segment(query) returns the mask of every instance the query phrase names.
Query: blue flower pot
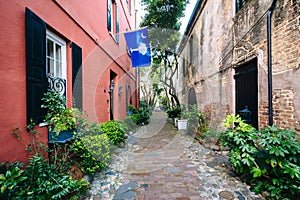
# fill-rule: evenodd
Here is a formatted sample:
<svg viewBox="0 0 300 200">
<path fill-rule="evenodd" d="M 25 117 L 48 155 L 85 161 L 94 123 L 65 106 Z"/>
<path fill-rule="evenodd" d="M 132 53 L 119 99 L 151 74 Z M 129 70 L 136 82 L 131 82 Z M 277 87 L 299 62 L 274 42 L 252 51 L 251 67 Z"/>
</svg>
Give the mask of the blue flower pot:
<svg viewBox="0 0 300 200">
<path fill-rule="evenodd" d="M 52 131 L 48 131 L 48 143 L 51 144 L 63 144 L 67 142 L 72 140 L 74 135 L 74 132 L 76 132 L 76 129 L 72 129 L 72 130 L 61 131 L 58 135 L 56 132 Z"/>
</svg>

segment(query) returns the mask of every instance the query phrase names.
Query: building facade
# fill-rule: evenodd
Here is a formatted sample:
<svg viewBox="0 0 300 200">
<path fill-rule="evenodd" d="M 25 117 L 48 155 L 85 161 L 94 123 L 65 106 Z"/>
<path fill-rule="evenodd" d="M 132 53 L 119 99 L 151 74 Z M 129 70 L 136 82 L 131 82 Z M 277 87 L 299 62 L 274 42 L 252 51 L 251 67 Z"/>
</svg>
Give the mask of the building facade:
<svg viewBox="0 0 300 200">
<path fill-rule="evenodd" d="M 132 104 L 137 106 L 137 78 L 136 70 L 132 69 L 130 59 L 127 52 L 125 40 L 122 33 L 134 29 L 136 24 L 134 0 L 91 0 L 87 1 L 73 0 L 45 0 L 41 1 L 27 0 L 0 1 L 1 42 L 0 69 L 2 76 L 0 87 L 1 94 L 0 99 L 1 132 L 0 137 L 0 160 L 23 161 L 27 159 L 24 145 L 15 139 L 12 134 L 12 127 L 19 127 L 26 132 L 26 126 L 32 118 L 39 124 L 39 128 L 42 133 L 42 141 L 47 142 L 48 129 L 43 123 L 44 112 L 41 108 L 41 99 L 49 86 L 53 86 L 60 90 L 61 94 L 67 96 L 67 107 L 76 107 L 85 112 L 91 122 L 102 122 L 112 119 L 124 119 L 127 115 L 127 105 Z M 30 139 L 25 137 L 23 143 Z"/>
<path fill-rule="evenodd" d="M 221 129 L 220 122 L 224 120 L 227 114 L 235 113 L 240 114 L 247 108 L 251 115 L 250 123 L 257 128 L 262 128 L 272 123 L 281 128 L 288 128 L 300 132 L 299 122 L 300 118 L 300 91 L 299 82 L 300 74 L 299 70 L 300 62 L 300 0 L 243 0 L 220 1 L 216 2 L 204 0 L 199 0 L 187 27 L 185 34 L 184 47 L 181 52 L 181 61 L 178 74 L 184 74 L 178 78 L 179 86 L 178 93 L 183 103 L 196 102 L 199 110 L 205 113 L 210 123 L 211 128 Z"/>
</svg>

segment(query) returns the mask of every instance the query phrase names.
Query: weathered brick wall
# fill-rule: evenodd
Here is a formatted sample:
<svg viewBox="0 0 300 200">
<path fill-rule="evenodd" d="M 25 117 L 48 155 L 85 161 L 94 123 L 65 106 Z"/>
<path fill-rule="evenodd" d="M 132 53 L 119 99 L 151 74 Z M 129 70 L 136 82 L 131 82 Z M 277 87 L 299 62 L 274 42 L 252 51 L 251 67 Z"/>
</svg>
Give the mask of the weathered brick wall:
<svg viewBox="0 0 300 200">
<path fill-rule="evenodd" d="M 236 14 L 233 10 L 233 1 L 226 1 L 224 0 L 217 4 L 213 1 L 204 1 L 206 2 L 191 32 L 195 41 L 193 53 L 194 58 L 193 63 L 189 63 L 189 43 L 186 44 L 183 55 L 187 61 L 185 67 L 186 76 L 185 77 L 185 88 L 194 87 L 197 95 L 198 107 L 208 115 L 213 123 L 219 123 L 224 116 L 229 113 L 233 113 L 235 109 L 235 90 L 233 77 L 235 68 L 253 59 L 257 59 L 258 69 L 258 113 L 259 129 L 268 125 L 269 118 L 268 113 L 268 67 L 267 36 L 267 17 L 266 13 L 270 6 L 273 0 L 251 0 Z M 274 11 L 272 18 L 272 29 L 273 95 L 273 108 L 276 115 L 274 118 L 274 124 L 280 128 L 291 128 L 299 132 L 300 106 L 300 19 L 300 0 L 282 0 L 277 2 L 277 6 Z M 182 97 L 183 101 L 188 97 Z M 195 69 L 188 69 L 193 66 Z"/>
<path fill-rule="evenodd" d="M 296 118 L 295 113 L 295 107 L 293 102 L 295 91 L 294 91 L 290 88 L 284 88 L 280 89 L 275 89 L 273 95 L 273 100 L 274 120 L 274 124 L 282 129 L 290 129 L 298 131 L 300 131 L 299 122 Z"/>
<path fill-rule="evenodd" d="M 284 0 L 278 2 L 272 17 L 272 47 L 273 97 L 274 124 L 280 128 L 290 128 L 299 132 L 300 102 L 300 87 L 299 83 L 300 74 L 298 70 L 300 66 L 300 23 L 299 16 L 300 0 Z M 267 61 L 268 57 L 267 46 L 267 17 L 263 15 L 270 5 L 271 1 L 251 0 L 242 11 L 235 16 L 235 23 L 233 28 L 234 32 L 234 41 L 236 42 L 233 54 L 233 66 L 238 65 L 246 62 L 254 57 L 258 57 L 259 97 L 259 106 L 258 110 L 259 122 L 259 127 L 262 128 L 268 125 L 269 118 L 268 114 L 268 89 L 267 91 L 268 82 L 267 78 L 268 72 L 268 65 Z M 260 16 L 263 17 L 259 20 Z"/>
</svg>

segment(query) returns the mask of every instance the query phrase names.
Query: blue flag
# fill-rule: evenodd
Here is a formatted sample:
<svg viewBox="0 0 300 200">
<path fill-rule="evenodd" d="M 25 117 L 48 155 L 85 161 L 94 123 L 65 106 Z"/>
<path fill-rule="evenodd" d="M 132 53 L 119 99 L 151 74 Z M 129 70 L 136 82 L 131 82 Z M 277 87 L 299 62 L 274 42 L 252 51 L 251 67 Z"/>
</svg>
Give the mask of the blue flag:
<svg viewBox="0 0 300 200">
<path fill-rule="evenodd" d="M 131 57 L 132 65 L 133 67 L 137 67 L 150 66 L 151 64 L 151 53 L 149 39 L 148 34 L 148 30 L 147 28 L 143 28 L 135 31 L 129 32 L 124 33 L 125 38 L 130 56 Z"/>
</svg>

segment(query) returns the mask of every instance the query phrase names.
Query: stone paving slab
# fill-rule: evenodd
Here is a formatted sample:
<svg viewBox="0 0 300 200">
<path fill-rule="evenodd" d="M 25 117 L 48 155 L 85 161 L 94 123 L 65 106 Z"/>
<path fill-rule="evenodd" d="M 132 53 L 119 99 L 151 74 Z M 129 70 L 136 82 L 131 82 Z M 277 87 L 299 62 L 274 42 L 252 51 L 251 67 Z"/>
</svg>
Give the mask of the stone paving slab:
<svg viewBox="0 0 300 200">
<path fill-rule="evenodd" d="M 166 113 L 157 111 L 152 116 L 150 124 L 139 129 L 133 136 L 134 143 L 127 142 L 125 148 L 120 151 L 114 158 L 110 168 L 96 176 L 90 191 L 91 199 L 112 199 L 161 200 L 174 200 L 229 199 L 260 199 L 260 197 L 249 191 L 249 187 L 233 176 L 228 164 L 228 156 L 223 152 L 215 152 L 205 148 L 193 139 L 193 136 L 189 135 L 184 131 L 177 131 L 167 118 Z M 136 187 L 127 187 L 132 183 Z M 103 183 L 109 183 L 109 187 Z M 128 141 L 132 141 L 129 136 Z"/>
</svg>

